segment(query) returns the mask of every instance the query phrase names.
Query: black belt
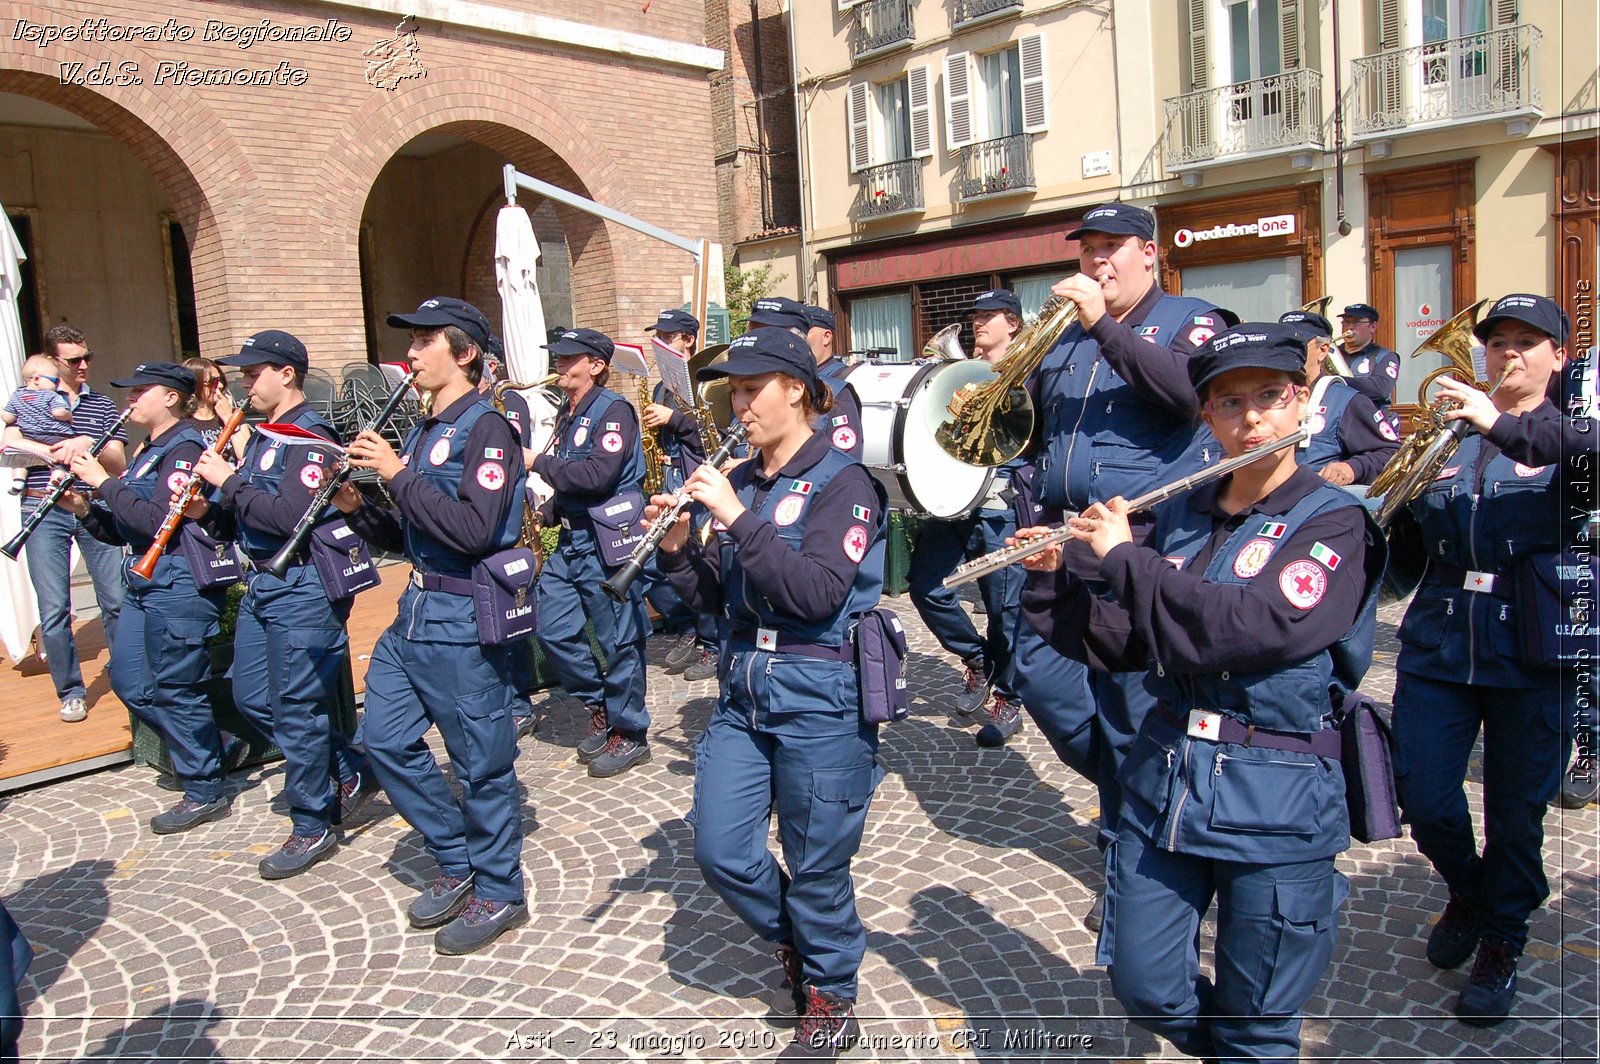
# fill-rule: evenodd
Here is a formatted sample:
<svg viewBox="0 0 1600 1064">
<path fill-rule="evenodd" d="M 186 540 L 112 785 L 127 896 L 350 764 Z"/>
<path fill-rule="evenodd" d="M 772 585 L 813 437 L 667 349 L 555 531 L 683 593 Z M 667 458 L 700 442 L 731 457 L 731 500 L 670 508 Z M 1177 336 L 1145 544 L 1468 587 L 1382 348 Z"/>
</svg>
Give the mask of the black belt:
<svg viewBox="0 0 1600 1064">
<path fill-rule="evenodd" d="M 735 651 L 751 651 L 758 650 L 793 654 L 826 660 L 847 662 L 854 661 L 854 648 L 847 645 L 834 647 L 795 640 L 771 630 L 739 630 L 731 634 Z"/>
<path fill-rule="evenodd" d="M 1253 748 L 1313 754 L 1333 761 L 1341 758 L 1341 737 L 1335 728 L 1312 734 L 1279 732 L 1245 724 L 1225 714 L 1220 714 L 1214 734 L 1205 737 L 1208 741 L 1238 745 Z M 1188 722 L 1165 704 L 1158 704 L 1157 712 L 1163 720 L 1181 732 L 1188 733 Z"/>
<path fill-rule="evenodd" d="M 1424 579 L 1424 584 L 1442 586 L 1454 590 L 1463 590 L 1508 600 L 1514 598 L 1513 581 L 1510 573 L 1504 572 L 1473 571 L 1434 559 L 1429 558 Z"/>
<path fill-rule="evenodd" d="M 455 577 L 413 570 L 411 577 L 412 584 L 426 590 L 443 592 L 451 594 L 469 596 L 473 595 L 473 584 L 469 578 Z"/>
</svg>

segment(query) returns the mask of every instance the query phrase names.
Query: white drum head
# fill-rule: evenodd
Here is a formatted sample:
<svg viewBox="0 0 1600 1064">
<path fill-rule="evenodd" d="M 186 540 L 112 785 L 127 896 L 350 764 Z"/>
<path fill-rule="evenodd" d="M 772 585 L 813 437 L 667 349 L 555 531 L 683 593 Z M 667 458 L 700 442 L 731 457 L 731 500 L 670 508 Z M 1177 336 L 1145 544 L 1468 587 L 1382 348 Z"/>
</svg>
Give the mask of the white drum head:
<svg viewBox="0 0 1600 1064">
<path fill-rule="evenodd" d="M 947 402 L 952 389 L 938 386 L 951 371 L 959 375 L 967 363 L 946 362 L 926 367 L 927 373 L 917 380 L 896 436 L 906 493 L 917 510 L 939 519 L 967 516 L 980 506 L 988 492 L 994 473 L 992 469 L 966 464 L 949 455 L 936 441 L 934 430 L 943 412 L 941 401 Z"/>
</svg>

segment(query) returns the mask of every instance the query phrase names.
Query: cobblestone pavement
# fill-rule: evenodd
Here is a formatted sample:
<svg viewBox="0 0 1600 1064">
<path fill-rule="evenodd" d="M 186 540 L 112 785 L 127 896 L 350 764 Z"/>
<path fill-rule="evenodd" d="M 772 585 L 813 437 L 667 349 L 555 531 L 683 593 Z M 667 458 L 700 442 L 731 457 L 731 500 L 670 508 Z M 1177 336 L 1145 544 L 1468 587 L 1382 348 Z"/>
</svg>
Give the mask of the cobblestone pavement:
<svg viewBox="0 0 1600 1064">
<path fill-rule="evenodd" d="M 25 986 L 24 1060 L 153 1058 L 214 1060 L 745 1059 L 771 1056 L 789 1037 L 763 1020 L 779 998 L 775 962 L 700 881 L 685 820 L 692 794 L 692 743 L 711 710 L 714 686 L 664 676 L 661 639 L 651 648 L 652 763 L 609 782 L 589 779 L 571 758 L 579 707 L 557 695 L 536 740 L 524 741 L 520 761 L 533 922 L 476 957 L 436 957 L 430 933 L 409 931 L 402 910 L 436 870 L 413 832 L 384 804 L 375 804 L 335 858 L 296 880 L 262 882 L 254 865 L 288 830 L 271 806 L 282 785 L 281 765 L 234 777 L 235 815 L 184 836 L 153 837 L 145 822 L 173 799 L 145 768 L 103 772 L 13 796 L 0 816 L 0 891 L 39 952 Z M 1094 789 L 1058 763 L 1030 723 L 1005 750 L 981 750 L 946 716 L 960 676 L 902 599 L 897 603 L 912 635 L 913 716 L 885 731 L 881 759 L 889 771 L 876 796 L 855 878 L 869 938 L 860 1012 L 874 1046 L 851 1059 L 1178 1060 L 1170 1046 L 1126 1023 L 1080 919 L 1101 879 L 1093 839 Z M 1466 971 L 1436 972 L 1423 957 L 1423 938 L 1446 895 L 1410 842 L 1354 848 L 1338 862 L 1352 884 L 1332 967 L 1307 1010 L 1306 1057 L 1353 1060 L 1594 1060 L 1600 947 L 1596 929 L 1597 810 L 1550 811 L 1546 853 L 1553 896 L 1535 919 L 1514 1020 L 1494 1030 L 1467 1028 L 1449 1016 Z M 1392 617 L 1368 688 L 1391 696 Z"/>
</svg>

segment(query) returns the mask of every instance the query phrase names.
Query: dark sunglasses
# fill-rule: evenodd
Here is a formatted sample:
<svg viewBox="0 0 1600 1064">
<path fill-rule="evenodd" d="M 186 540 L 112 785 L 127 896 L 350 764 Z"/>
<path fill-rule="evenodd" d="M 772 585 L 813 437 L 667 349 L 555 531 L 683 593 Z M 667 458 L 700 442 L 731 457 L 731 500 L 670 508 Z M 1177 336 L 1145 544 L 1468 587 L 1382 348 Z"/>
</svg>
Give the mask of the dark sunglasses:
<svg viewBox="0 0 1600 1064">
<path fill-rule="evenodd" d="M 84 355 L 60 359 L 64 364 L 73 365 L 90 362 L 94 359 L 94 352 L 87 352 Z"/>
</svg>

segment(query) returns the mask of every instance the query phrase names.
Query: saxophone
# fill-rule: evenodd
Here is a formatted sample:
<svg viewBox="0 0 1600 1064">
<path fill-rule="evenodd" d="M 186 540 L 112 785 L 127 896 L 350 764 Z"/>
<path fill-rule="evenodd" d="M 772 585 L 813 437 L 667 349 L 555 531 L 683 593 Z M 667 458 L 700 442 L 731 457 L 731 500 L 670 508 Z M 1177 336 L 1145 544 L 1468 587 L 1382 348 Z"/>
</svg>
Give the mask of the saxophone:
<svg viewBox="0 0 1600 1064">
<path fill-rule="evenodd" d="M 656 430 L 641 428 L 640 439 L 644 454 L 645 472 L 642 491 L 647 498 L 662 493 L 665 483 L 665 471 L 668 458 L 658 442 Z M 639 375 L 638 406 L 642 417 L 643 410 L 652 403 L 648 375 Z"/>
<path fill-rule="evenodd" d="M 517 545 L 531 550 L 536 557 L 536 569 L 542 569 L 544 558 L 542 536 L 542 519 L 527 490 L 523 494 L 523 518 Z M 507 412 L 504 395 L 507 390 L 551 390 L 561 374 L 553 373 L 536 384 L 528 384 L 507 380 L 496 382 L 491 389 L 491 403 L 503 417 Z"/>
</svg>

